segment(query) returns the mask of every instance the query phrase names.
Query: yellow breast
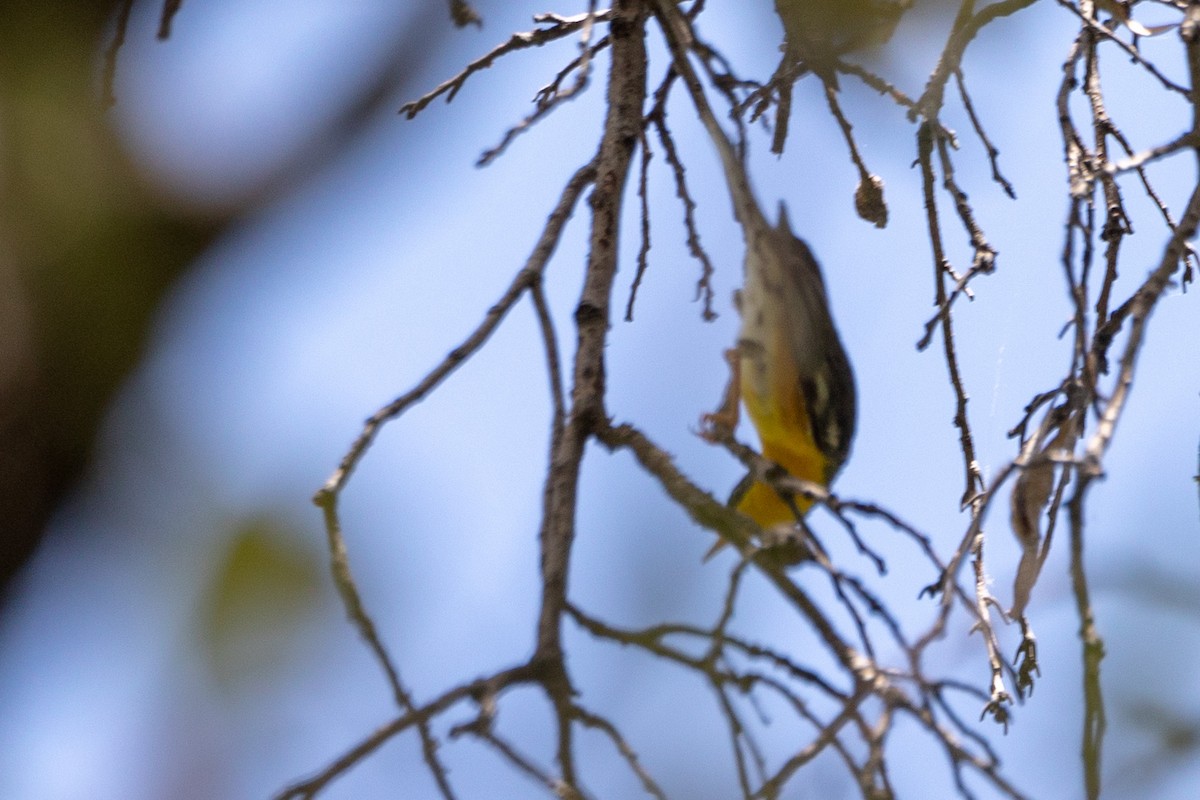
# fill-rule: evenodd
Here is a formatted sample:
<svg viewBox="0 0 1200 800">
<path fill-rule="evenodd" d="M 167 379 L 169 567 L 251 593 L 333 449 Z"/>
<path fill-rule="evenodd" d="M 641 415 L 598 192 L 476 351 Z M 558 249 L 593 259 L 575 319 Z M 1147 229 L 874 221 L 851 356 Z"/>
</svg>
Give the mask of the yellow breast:
<svg viewBox="0 0 1200 800">
<path fill-rule="evenodd" d="M 763 455 L 783 467 L 794 477 L 825 485 L 828 479 L 828 460 L 814 440 L 797 368 L 786 340 L 787 332 L 784 325 L 767 325 L 761 327 L 764 338 L 756 338 L 758 326 L 743 326 L 740 390 L 747 412 L 759 434 Z M 795 521 L 795 515 L 784 500 L 767 484 L 757 481 L 742 498 L 737 507 L 764 528 Z M 794 501 L 802 514 L 812 505 L 811 500 L 798 496 Z M 754 309 L 743 309 L 744 319 L 755 320 Z"/>
</svg>

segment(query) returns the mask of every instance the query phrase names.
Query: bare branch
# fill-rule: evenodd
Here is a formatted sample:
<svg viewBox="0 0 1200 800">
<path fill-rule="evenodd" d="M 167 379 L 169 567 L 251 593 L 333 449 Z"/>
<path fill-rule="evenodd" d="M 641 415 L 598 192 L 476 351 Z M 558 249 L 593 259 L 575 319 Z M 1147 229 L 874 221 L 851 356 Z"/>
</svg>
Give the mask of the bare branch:
<svg viewBox="0 0 1200 800">
<path fill-rule="evenodd" d="M 1113 31 L 1102 25 L 1093 18 L 1087 16 L 1075 5 L 1067 0 L 1057 0 L 1058 4 L 1079 18 L 1086 29 L 1093 35 L 1112 42 L 1117 46 L 1135 63 L 1142 67 L 1151 75 L 1166 89 L 1189 98 L 1190 94 L 1188 89 L 1170 80 L 1151 63 L 1145 60 L 1137 50 L 1116 36 Z"/>
<path fill-rule="evenodd" d="M 513 52 L 543 45 L 565 37 L 590 25 L 595 21 L 610 19 L 611 10 L 592 14 L 585 13 L 570 17 L 562 17 L 547 15 L 538 19 L 549 27 L 513 34 L 507 41 L 495 47 L 485 55 L 469 63 L 466 68 L 453 77 L 445 81 L 418 99 L 404 104 L 398 112 L 411 119 L 441 95 L 446 95 L 446 102 L 451 102 L 468 79 L 474 74 L 490 67 L 499 59 Z"/>
<path fill-rule="evenodd" d="M 556 208 L 552 211 L 538 243 L 523 269 L 519 271 L 502 297 L 492 306 L 479 326 L 414 388 L 377 411 L 368 419 L 364 428 L 339 465 L 313 500 L 319 505 L 324 505 L 327 495 L 339 493 L 384 424 L 402 414 L 435 388 L 466 359 L 483 345 L 520 297 L 541 275 L 558 245 L 560 235 L 584 188 L 594 180 L 596 173 L 595 163 L 589 163 L 577 171 L 568 182 Z"/>
</svg>

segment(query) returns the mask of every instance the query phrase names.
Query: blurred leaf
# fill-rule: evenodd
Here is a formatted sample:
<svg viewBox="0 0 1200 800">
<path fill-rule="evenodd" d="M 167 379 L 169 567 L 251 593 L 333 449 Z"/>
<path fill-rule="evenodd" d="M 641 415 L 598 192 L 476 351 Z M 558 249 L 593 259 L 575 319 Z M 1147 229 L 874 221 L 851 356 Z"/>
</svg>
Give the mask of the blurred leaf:
<svg viewBox="0 0 1200 800">
<path fill-rule="evenodd" d="M 317 605 L 321 588 L 321 567 L 313 550 L 299 545 L 302 538 L 267 517 L 244 522 L 233 530 L 224 553 L 217 561 L 212 583 L 198 610 L 200 643 L 218 683 L 229 685 L 277 670 Z"/>
</svg>

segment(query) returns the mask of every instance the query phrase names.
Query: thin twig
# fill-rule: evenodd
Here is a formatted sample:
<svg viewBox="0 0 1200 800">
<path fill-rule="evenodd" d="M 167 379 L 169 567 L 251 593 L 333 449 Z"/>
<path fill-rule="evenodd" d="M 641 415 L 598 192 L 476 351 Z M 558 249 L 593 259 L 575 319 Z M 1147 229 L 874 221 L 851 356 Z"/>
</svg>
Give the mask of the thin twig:
<svg viewBox="0 0 1200 800">
<path fill-rule="evenodd" d="M 404 714 L 378 729 L 353 746 L 312 777 L 289 786 L 276 795 L 273 800 L 306 800 L 314 797 L 331 782 L 342 775 L 396 735 L 419 723 L 424 723 L 458 703 L 481 693 L 497 693 L 512 686 L 530 682 L 535 679 L 536 672 L 530 665 L 526 664 L 500 671 L 489 676 L 460 684 L 420 707 Z"/>
<path fill-rule="evenodd" d="M 585 187 L 595 179 L 596 169 L 594 162 L 581 167 L 567 183 L 557 205 L 548 218 L 546 226 L 532 254 L 501 297 L 489 310 L 480 325 L 455 348 L 412 389 L 381 408 L 369 417 L 363 430 L 342 459 L 338 467 L 318 492 L 313 501 L 321 505 L 323 495 L 340 492 L 383 425 L 399 416 L 426 396 L 460 365 L 483 345 L 520 297 L 541 275 L 557 247 L 561 233 Z"/>
<path fill-rule="evenodd" d="M 118 54 L 125 41 L 132 8 L 133 0 L 123 0 L 118 8 L 114 31 L 112 40 L 104 52 L 102 79 L 102 100 L 103 108 L 110 108 L 116 104 L 115 87 L 115 75 Z"/>
<path fill-rule="evenodd" d="M 510 53 L 534 47 L 538 47 L 565 37 L 597 21 L 607 21 L 611 15 L 611 10 L 592 14 L 586 13 L 568 17 L 545 16 L 548 27 L 513 34 L 509 39 L 482 56 L 472 61 L 459 73 L 416 100 L 404 104 L 398 111 L 409 119 L 413 118 L 438 97 L 445 95 L 448 103 L 452 101 L 468 79 L 474 74 L 490 67 L 499 59 Z"/>
<path fill-rule="evenodd" d="M 703 300 L 701 316 L 706 321 L 713 321 L 718 315 L 713 309 L 714 291 L 711 282 L 715 269 L 707 252 L 702 245 L 695 218 L 696 203 L 692 197 L 687 184 L 685 170 L 666 121 L 666 102 L 671 84 L 677 75 L 671 69 L 654 94 L 655 101 L 651 110 L 646 117 L 647 123 L 654 126 L 664 151 L 664 156 L 674 178 L 676 194 L 683 208 L 687 247 L 689 252 L 701 265 L 701 273 L 696 285 L 696 300 Z"/>
<path fill-rule="evenodd" d="M 172 24 L 175 16 L 181 8 L 183 0 L 163 0 L 163 4 L 160 19 L 159 28 L 157 34 L 157 38 L 164 41 L 170 38 Z"/>
<path fill-rule="evenodd" d="M 1167 90 L 1183 95 L 1185 99 L 1191 97 L 1188 89 L 1170 80 L 1150 62 L 1144 59 L 1139 51 L 1115 35 L 1113 31 L 1096 21 L 1085 16 L 1077 6 L 1067 0 L 1057 0 L 1058 5 L 1064 8 L 1076 16 L 1090 33 L 1115 43 L 1132 61 L 1142 67 L 1160 83 Z"/>
<path fill-rule="evenodd" d="M 1016 193 L 1014 187 L 1000 172 L 998 160 L 1000 152 L 987 135 L 967 90 L 961 67 L 954 71 L 955 82 L 958 88 L 960 98 L 971 122 L 973 128 L 985 148 L 991 166 L 993 180 L 1000 185 L 1007 195 L 1012 199 L 1016 200 Z"/>
</svg>

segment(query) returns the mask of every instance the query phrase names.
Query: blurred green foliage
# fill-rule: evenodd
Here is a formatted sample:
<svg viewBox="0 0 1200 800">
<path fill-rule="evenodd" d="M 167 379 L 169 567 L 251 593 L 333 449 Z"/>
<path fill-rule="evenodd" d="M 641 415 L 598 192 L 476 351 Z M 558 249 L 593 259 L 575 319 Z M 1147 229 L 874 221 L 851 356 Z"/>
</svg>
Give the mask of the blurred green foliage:
<svg viewBox="0 0 1200 800">
<path fill-rule="evenodd" d="M 166 290 L 220 228 L 223 219 L 199 218 L 162 200 L 142 184 L 106 124 L 99 83 L 101 46 L 111 2 L 19 2 L 0 5 L 0 260 L 0 340 L 0 479 L 8 488 L 0 502 L 0 594 L 37 545 L 49 515 L 83 470 L 102 417 L 115 390 L 140 358 L 154 311 Z"/>
<path fill-rule="evenodd" d="M 216 560 L 212 578 L 197 609 L 198 639 L 213 676 L 220 687 L 232 688 L 259 675 L 270 676 L 281 666 L 296 635 L 318 605 L 324 584 L 323 566 L 311 548 L 297 546 L 304 537 L 285 528 L 278 519 L 263 517 L 239 521 L 224 538 L 225 552 Z"/>
</svg>

